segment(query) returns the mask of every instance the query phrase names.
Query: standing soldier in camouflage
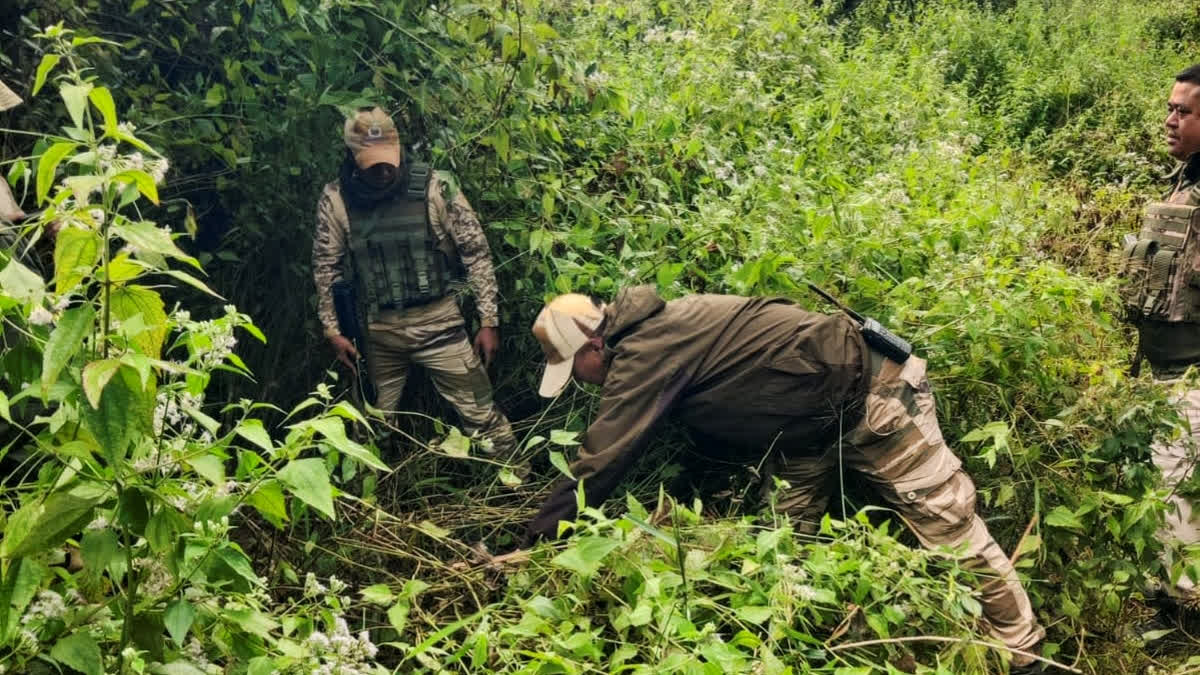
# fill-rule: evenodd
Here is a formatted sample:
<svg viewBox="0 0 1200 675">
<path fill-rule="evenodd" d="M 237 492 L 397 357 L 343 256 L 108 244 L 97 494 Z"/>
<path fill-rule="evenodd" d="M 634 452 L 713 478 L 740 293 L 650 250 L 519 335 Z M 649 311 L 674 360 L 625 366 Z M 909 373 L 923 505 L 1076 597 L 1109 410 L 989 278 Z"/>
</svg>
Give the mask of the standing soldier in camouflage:
<svg viewBox="0 0 1200 675">
<path fill-rule="evenodd" d="M 1154 378 L 1169 387 L 1175 385 L 1190 367 L 1200 366 L 1200 221 L 1200 63 L 1179 72 L 1168 97 L 1164 136 L 1169 154 L 1180 163 L 1169 178 L 1171 187 L 1162 200 L 1148 204 L 1141 235 L 1125 247 L 1123 270 L 1129 283 L 1125 287 L 1126 309 L 1137 328 L 1139 341 L 1134 367 L 1135 374 L 1143 357 L 1149 361 Z M 1154 462 L 1162 472 L 1165 488 L 1171 491 L 1163 535 L 1168 544 L 1193 545 L 1200 543 L 1200 514 L 1194 513 L 1192 500 L 1175 492 L 1182 482 L 1191 475 L 1200 442 L 1200 388 L 1179 392 L 1175 399 L 1192 432 L 1171 443 L 1157 443 L 1152 449 Z M 1187 569 L 1161 600 L 1166 609 L 1175 610 L 1181 605 L 1200 610 L 1200 593 L 1195 572 Z"/>
<path fill-rule="evenodd" d="M 341 278 L 353 279 L 361 312 L 365 314 L 368 370 L 377 392 L 376 407 L 394 412 L 402 394 L 411 363 L 427 367 L 437 390 L 461 415 L 465 430 L 485 438 L 484 449 L 507 456 L 517 447 L 508 420 L 495 404 L 487 370 L 499 347 L 498 294 L 489 246 L 474 211 L 451 176 L 405 158 L 394 122 L 382 109 L 362 109 L 344 124 L 344 138 L 348 151 L 338 180 L 326 184 L 318 201 L 312 265 L 318 294 L 319 317 L 338 359 L 354 370 L 358 351 L 339 329 L 331 288 Z M 472 344 L 469 340 L 456 295 L 468 284 L 474 293 L 481 326 Z"/>
<path fill-rule="evenodd" d="M 650 286 L 622 290 L 607 306 L 579 293 L 556 297 L 542 310 L 532 327 L 547 359 L 539 394 L 556 397 L 572 377 L 602 387 L 598 410 L 586 432 L 579 458 L 569 467 L 575 480 L 561 479 L 528 527 L 525 544 L 557 534 L 559 521 L 576 519 L 576 488 L 582 483 L 587 505 L 596 506 L 608 497 L 642 452 L 658 422 L 669 414 L 716 442 L 717 459 L 768 460 L 769 472 L 790 484 L 778 497 L 777 507 L 793 516 L 799 526 L 813 530 L 828 506 L 832 481 L 843 467 L 878 490 L 926 546 L 959 549 L 967 565 L 989 576 L 979 590 L 987 633 L 1013 651 L 1011 672 L 1026 672 L 1036 659 L 1029 655 L 1044 635 L 1011 562 L 975 511 L 976 488 L 941 435 L 924 360 L 905 354 L 890 356 L 866 342 L 863 331 L 847 317 L 810 313 L 782 299 L 697 294 L 665 303 Z"/>
</svg>

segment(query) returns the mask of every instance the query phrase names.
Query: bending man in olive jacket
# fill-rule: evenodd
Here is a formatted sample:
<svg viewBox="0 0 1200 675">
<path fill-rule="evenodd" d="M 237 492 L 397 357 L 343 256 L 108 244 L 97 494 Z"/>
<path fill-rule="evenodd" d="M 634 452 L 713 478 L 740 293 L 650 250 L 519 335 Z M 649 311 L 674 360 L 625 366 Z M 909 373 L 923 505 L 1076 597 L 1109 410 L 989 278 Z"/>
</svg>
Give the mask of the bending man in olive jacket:
<svg viewBox="0 0 1200 675">
<path fill-rule="evenodd" d="M 656 422 L 671 413 L 689 426 L 742 452 L 773 453 L 773 472 L 790 484 L 777 503 L 798 521 L 814 522 L 826 509 L 839 459 L 881 493 L 927 547 L 963 547 L 970 565 L 997 575 L 980 589 L 988 633 L 1013 649 L 1030 650 L 1044 635 L 1010 562 L 975 511 L 975 487 L 941 436 L 923 360 L 912 356 L 901 366 L 865 345 L 857 326 L 846 318 L 808 312 L 782 299 L 697 294 L 665 303 L 650 286 L 623 289 L 609 306 L 575 293 L 557 297 L 541 311 L 532 329 L 548 359 L 539 394 L 556 397 L 572 376 L 603 387 L 600 406 L 571 471 L 583 484 L 589 506 L 603 502 L 644 448 Z M 527 540 L 555 536 L 559 520 L 575 520 L 575 481 L 562 480 L 528 526 Z M 1022 666 L 1031 659 L 1014 654 L 1013 663 Z"/>
</svg>

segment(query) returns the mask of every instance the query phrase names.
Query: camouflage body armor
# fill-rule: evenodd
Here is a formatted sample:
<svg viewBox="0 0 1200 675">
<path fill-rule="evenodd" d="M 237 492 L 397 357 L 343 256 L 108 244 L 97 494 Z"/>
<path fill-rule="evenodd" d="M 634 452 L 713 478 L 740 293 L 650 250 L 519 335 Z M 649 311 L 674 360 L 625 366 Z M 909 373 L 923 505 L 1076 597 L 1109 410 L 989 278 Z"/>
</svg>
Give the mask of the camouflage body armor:
<svg viewBox="0 0 1200 675">
<path fill-rule="evenodd" d="M 427 194 L 430 182 L 429 165 L 413 163 L 408 166 L 408 179 L 406 188 L 368 210 L 349 210 L 350 232 L 349 246 L 360 300 L 368 323 L 375 321 L 380 310 L 402 309 L 425 304 L 444 297 L 465 278 L 456 250 L 450 243 L 440 247 L 428 219 Z"/>
<path fill-rule="evenodd" d="M 1200 324 L 1200 186 L 1193 186 L 1186 203 L 1154 202 L 1147 206 L 1139 236 L 1124 248 L 1120 274 L 1127 282 L 1122 293 L 1128 320 L 1135 322 L 1149 321 Z"/>
</svg>

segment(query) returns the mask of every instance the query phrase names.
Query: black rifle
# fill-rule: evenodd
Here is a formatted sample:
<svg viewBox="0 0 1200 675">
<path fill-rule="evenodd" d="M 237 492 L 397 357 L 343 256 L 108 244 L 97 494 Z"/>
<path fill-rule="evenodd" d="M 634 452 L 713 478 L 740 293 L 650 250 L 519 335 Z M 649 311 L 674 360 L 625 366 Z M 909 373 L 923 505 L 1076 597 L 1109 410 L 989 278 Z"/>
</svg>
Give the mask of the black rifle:
<svg viewBox="0 0 1200 675">
<path fill-rule="evenodd" d="M 365 356 L 366 339 L 359 320 L 355 286 L 351 281 L 342 279 L 331 284 L 331 292 L 340 332 L 353 343 L 358 354 L 355 370 L 360 394 L 364 403 L 374 405 L 376 397 L 376 389 L 368 374 Z"/>
<path fill-rule="evenodd" d="M 866 343 L 896 363 L 904 363 L 911 354 L 913 349 L 910 343 L 890 331 L 873 318 L 865 317 L 845 306 L 832 296 L 809 281 L 808 286 L 824 299 L 844 312 L 859 324 L 861 332 Z"/>
</svg>

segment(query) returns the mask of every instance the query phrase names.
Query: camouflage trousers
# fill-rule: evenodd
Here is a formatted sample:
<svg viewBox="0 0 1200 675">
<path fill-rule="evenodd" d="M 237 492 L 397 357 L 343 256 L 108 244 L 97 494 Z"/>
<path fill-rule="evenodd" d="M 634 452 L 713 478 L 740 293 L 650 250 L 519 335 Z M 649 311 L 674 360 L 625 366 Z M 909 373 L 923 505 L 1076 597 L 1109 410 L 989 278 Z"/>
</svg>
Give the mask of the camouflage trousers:
<svg viewBox="0 0 1200 675">
<path fill-rule="evenodd" d="M 991 576 L 979 589 L 987 633 L 1012 649 L 1028 650 L 1045 636 L 1011 562 L 990 534 L 984 521 L 975 513 L 976 491 L 971 479 L 961 468 L 961 463 L 943 440 L 923 359 L 912 356 L 901 366 L 870 349 L 871 384 L 862 420 L 843 435 L 840 443 L 819 457 L 778 457 L 768 473 L 787 481 L 789 486 L 776 495 L 776 506 L 815 532 L 815 523 L 826 510 L 841 464 L 847 470 L 847 480 L 861 479 L 876 490 L 895 509 L 925 547 L 933 549 L 944 546 L 960 551 L 965 563 L 977 573 Z M 1029 659 L 1015 655 L 1012 663 L 1023 664 Z"/>
<path fill-rule="evenodd" d="M 1168 508 L 1160 538 L 1165 542 L 1186 545 L 1200 544 L 1200 515 L 1194 508 L 1192 500 L 1174 492 L 1177 487 L 1192 475 L 1200 446 L 1200 390 L 1186 390 L 1174 399 L 1181 415 L 1185 417 L 1190 426 L 1191 433 L 1169 443 L 1158 443 L 1152 446 L 1152 459 L 1162 473 L 1164 487 L 1172 492 L 1167 499 Z M 1167 589 L 1168 594 L 1184 598 L 1193 598 L 1200 595 L 1196 582 L 1200 581 L 1184 573 L 1172 587 Z M 1169 566 L 1171 561 L 1168 557 L 1163 563 Z M 1169 385 L 1171 381 L 1163 381 Z"/>
<path fill-rule="evenodd" d="M 373 323 L 369 335 L 368 359 L 371 376 L 377 390 L 376 407 L 386 411 L 394 411 L 401 398 L 410 367 L 414 364 L 427 368 L 437 392 L 454 407 L 460 416 L 465 433 L 492 441 L 490 453 L 506 457 L 515 452 L 517 444 L 508 420 L 494 403 L 492 387 L 487 372 L 463 330 L 459 328 L 425 346 L 414 349 L 402 331 L 392 332 Z"/>
</svg>

